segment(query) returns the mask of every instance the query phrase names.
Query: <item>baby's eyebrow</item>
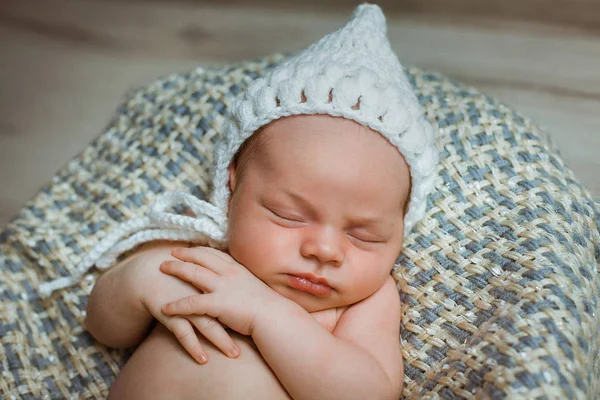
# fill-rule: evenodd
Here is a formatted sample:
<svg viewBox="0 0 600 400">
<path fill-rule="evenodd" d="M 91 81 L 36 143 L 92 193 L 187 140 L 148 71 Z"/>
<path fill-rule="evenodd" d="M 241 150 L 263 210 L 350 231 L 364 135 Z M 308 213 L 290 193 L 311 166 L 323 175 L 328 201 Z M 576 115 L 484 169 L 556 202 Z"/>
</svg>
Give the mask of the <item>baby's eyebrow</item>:
<svg viewBox="0 0 600 400">
<path fill-rule="evenodd" d="M 388 220 L 378 217 L 357 217 L 349 219 L 353 225 L 362 227 L 363 226 L 370 226 L 383 225 Z"/>
<path fill-rule="evenodd" d="M 308 199 L 301 195 L 296 193 L 289 190 L 283 190 L 283 194 L 284 194 L 290 198 L 295 202 L 299 204 L 305 208 L 310 211 L 314 211 L 314 208 Z"/>
</svg>

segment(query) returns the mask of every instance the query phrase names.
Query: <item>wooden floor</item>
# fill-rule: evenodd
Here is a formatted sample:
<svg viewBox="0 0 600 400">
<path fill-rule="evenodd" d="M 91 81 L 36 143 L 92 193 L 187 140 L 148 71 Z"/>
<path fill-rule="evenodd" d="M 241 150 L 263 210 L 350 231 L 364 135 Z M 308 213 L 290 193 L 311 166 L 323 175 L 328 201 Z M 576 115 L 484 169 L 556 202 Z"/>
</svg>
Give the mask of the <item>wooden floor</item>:
<svg viewBox="0 0 600 400">
<path fill-rule="evenodd" d="M 0 226 L 4 225 L 18 210 L 70 158 L 76 154 L 103 129 L 127 88 L 145 83 L 160 75 L 201 65 L 253 58 L 273 52 L 298 50 L 347 21 L 356 2 L 340 0 L 270 1 L 115 0 L 111 1 L 73 0 L 1 0 L 0 8 Z M 402 62 L 441 72 L 497 97 L 535 119 L 553 135 L 566 161 L 596 197 L 600 198 L 600 8 L 598 0 L 455 0 L 386 0 L 381 3 L 388 16 L 390 39 Z"/>
</svg>

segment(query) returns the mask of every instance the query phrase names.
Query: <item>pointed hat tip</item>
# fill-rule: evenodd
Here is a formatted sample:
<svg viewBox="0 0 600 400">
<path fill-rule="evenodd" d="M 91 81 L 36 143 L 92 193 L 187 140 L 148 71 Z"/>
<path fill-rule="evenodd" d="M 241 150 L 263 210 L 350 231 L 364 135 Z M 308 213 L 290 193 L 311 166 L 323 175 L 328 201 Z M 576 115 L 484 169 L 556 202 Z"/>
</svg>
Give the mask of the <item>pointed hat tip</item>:
<svg viewBox="0 0 600 400">
<path fill-rule="evenodd" d="M 367 3 L 363 3 L 356 7 L 355 11 L 353 13 L 353 19 L 358 18 L 363 18 L 367 17 L 372 20 L 378 24 L 385 24 L 386 22 L 383 12 L 379 6 L 374 4 Z"/>
</svg>

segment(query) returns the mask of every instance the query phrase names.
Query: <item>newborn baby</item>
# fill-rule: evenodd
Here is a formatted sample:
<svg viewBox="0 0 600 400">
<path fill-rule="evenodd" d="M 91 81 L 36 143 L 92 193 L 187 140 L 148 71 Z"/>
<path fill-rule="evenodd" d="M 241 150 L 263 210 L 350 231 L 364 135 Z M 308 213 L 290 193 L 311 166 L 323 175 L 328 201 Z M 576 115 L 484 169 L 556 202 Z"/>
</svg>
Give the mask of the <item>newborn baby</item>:
<svg viewBox="0 0 600 400">
<path fill-rule="evenodd" d="M 206 248 L 179 249 L 173 254 L 182 260 L 163 263 L 161 270 L 192 283 L 205 292 L 196 303 L 178 302 L 165 310 L 170 314 L 207 313 L 241 334 L 229 333 L 241 351 L 238 359 L 228 359 L 206 340 L 201 340 L 203 350 L 191 348 L 208 355 L 206 365 L 195 364 L 177 344 L 175 337 L 161 325 L 157 325 L 151 334 L 136 351 L 111 389 L 112 398 L 203 398 L 210 399 L 243 398 L 274 399 L 291 398 L 399 398 L 402 386 L 402 360 L 399 349 L 400 306 L 398 293 L 390 272 L 401 249 L 404 229 L 403 218 L 410 190 L 409 168 L 398 150 L 379 134 L 350 120 L 322 115 L 286 117 L 269 124 L 247 144 L 230 168 L 229 255 Z M 136 257 L 116 267 L 100 278 L 89 300 L 87 327 L 98 340 L 110 344 L 116 331 L 123 335 L 123 323 L 140 320 L 135 337 L 142 338 L 151 320 L 151 312 L 141 309 L 137 316 L 115 318 L 115 310 L 137 302 L 157 309 L 167 300 L 193 294 L 195 290 L 173 286 L 154 272 L 173 246 L 163 245 L 150 256 Z M 225 353 L 234 349 L 226 336 L 213 330 L 208 333 Z M 144 261 L 136 268 L 135 259 Z"/>
<path fill-rule="evenodd" d="M 139 346 L 116 380 L 110 394 L 112 398 L 295 399 L 397 399 L 402 391 L 403 371 L 399 345 L 400 307 L 398 291 L 390 274 L 405 236 L 424 214 L 437 160 L 432 128 L 425 119 L 400 64 L 387 41 L 385 19 L 377 5 L 359 5 L 350 22 L 256 79 L 232 106 L 232 114 L 215 153 L 214 191 L 210 204 L 185 193 L 165 193 L 159 196 L 148 215 L 125 223 L 98 244 L 80 266 L 80 276 L 90 265 L 112 268 L 98 280 L 89 299 L 86 327 L 98 341 L 112 347 Z M 182 201 L 195 215 L 173 214 L 168 208 Z M 137 251 L 113 267 L 116 256 L 135 247 Z M 46 292 L 65 286 L 70 282 L 54 282 L 45 287 Z"/>
</svg>

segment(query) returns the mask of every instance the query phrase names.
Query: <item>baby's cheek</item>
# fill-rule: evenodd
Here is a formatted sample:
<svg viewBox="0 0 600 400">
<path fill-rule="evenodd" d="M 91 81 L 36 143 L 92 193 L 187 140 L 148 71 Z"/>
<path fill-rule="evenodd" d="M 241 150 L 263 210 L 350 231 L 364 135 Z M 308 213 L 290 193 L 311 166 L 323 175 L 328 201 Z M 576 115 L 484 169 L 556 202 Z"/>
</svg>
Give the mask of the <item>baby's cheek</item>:
<svg viewBox="0 0 600 400">
<path fill-rule="evenodd" d="M 247 221 L 247 224 L 234 226 L 230 233 L 229 249 L 231 254 L 236 260 L 250 269 L 259 268 L 267 268 L 276 264 L 281 265 L 284 263 L 293 247 L 293 239 L 285 229 L 274 224 L 268 221 Z"/>
<path fill-rule="evenodd" d="M 363 257 L 360 257 L 355 264 L 357 268 L 353 270 L 354 282 L 357 287 L 356 293 L 361 295 L 360 297 L 365 298 L 369 296 L 381 287 L 382 287 L 389 275 L 393 266 L 395 258 L 392 259 L 381 252 L 380 254 L 363 254 Z"/>
<path fill-rule="evenodd" d="M 271 249 L 281 255 L 289 254 L 291 252 L 299 253 L 299 235 L 298 230 L 281 227 L 273 224 L 266 231 L 264 238 L 264 246 Z"/>
</svg>

